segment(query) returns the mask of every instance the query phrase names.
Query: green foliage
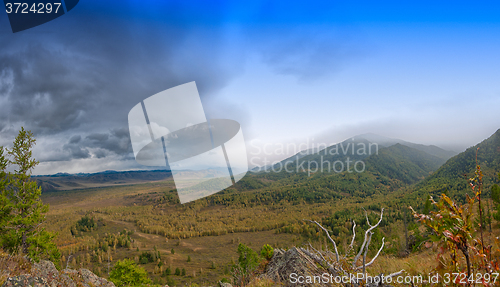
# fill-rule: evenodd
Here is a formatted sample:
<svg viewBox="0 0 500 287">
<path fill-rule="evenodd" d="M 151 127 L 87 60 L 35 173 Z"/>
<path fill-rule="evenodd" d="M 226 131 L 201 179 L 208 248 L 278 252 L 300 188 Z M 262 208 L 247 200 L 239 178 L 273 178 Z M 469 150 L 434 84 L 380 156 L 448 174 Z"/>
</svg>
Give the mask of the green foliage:
<svg viewBox="0 0 500 287">
<path fill-rule="evenodd" d="M 239 266 L 241 267 L 244 273 L 247 273 L 253 271 L 259 264 L 259 259 L 258 255 L 254 250 L 242 243 L 240 243 L 238 247 L 238 252 L 239 256 L 238 261 Z"/>
<path fill-rule="evenodd" d="M 191 262 L 191 258 L 188 254 L 187 262 Z"/>
<path fill-rule="evenodd" d="M 432 233 L 430 237 L 432 240 L 440 243 L 444 247 L 438 257 L 444 272 L 464 272 L 465 269 L 468 277 L 474 272 L 492 272 L 492 266 L 496 266 L 497 271 L 500 263 L 497 258 L 492 260 L 490 253 L 491 251 L 486 248 L 483 237 L 484 219 L 481 204 L 481 198 L 483 182 L 483 174 L 480 165 L 477 163 L 474 177 L 469 179 L 469 184 L 475 196 L 470 197 L 466 194 L 467 204 L 458 204 L 445 194 L 442 194 L 438 203 L 430 198 L 437 211 L 431 211 L 429 215 L 421 214 L 412 209 L 414 216 L 423 224 L 429 228 Z M 474 221 L 474 209 L 478 202 L 480 230 L 479 236 L 476 232 Z M 459 250 L 465 258 L 466 266 L 462 267 L 463 261 L 459 257 Z M 446 251 L 450 252 L 451 256 L 446 255 Z"/>
<path fill-rule="evenodd" d="M 238 248 L 238 252 L 239 256 L 237 264 L 233 265 L 232 270 L 233 280 L 236 285 L 243 286 L 249 282 L 252 273 L 256 268 L 259 264 L 260 260 L 258 254 L 253 250 L 244 244 L 239 242 Z"/>
<path fill-rule="evenodd" d="M 153 254 L 150 252 L 143 252 L 139 257 L 139 262 L 142 264 L 146 264 L 154 261 Z"/>
<path fill-rule="evenodd" d="M 137 266 L 133 260 L 127 259 L 123 259 L 125 260 L 118 261 L 113 268 L 110 273 L 110 280 L 117 286 L 140 286 L 144 284 L 148 284 L 152 282 L 148 277 L 148 273 L 141 267 Z"/>
<path fill-rule="evenodd" d="M 181 272 L 181 276 L 185 276 L 186 275 L 186 271 L 185 268 L 182 268 Z"/>
<path fill-rule="evenodd" d="M 274 249 L 268 244 L 267 244 L 262 247 L 260 252 L 261 256 L 268 260 L 270 260 L 272 257 L 274 253 Z"/>
<path fill-rule="evenodd" d="M 11 174 L 6 172 L 6 169 L 9 164 L 9 160 L 6 157 L 6 150 L 0 145 L 0 236 L 4 234 L 9 230 L 6 227 L 11 217 L 12 207 L 9 198 L 9 193 L 7 189 L 10 184 L 11 178 Z"/>
<path fill-rule="evenodd" d="M 167 285 L 170 286 L 176 286 L 175 280 L 172 279 L 174 278 L 167 277 Z"/>
<path fill-rule="evenodd" d="M 496 206 L 496 212 L 493 213 L 493 218 L 500 222 L 500 187 L 496 184 L 494 184 L 491 188 L 491 197 L 494 202 L 494 203 Z M 499 174 L 499 180 L 500 178 L 500 172 Z"/>
<path fill-rule="evenodd" d="M 423 212 L 424 214 L 428 214 L 431 210 L 432 206 L 432 201 L 431 203 L 430 197 L 427 197 L 427 199 L 425 203 Z"/>
<path fill-rule="evenodd" d="M 168 276 L 171 275 L 172 271 L 171 273 L 171 269 L 172 268 L 168 267 L 164 270 L 163 274 L 164 276 Z"/>
<path fill-rule="evenodd" d="M 86 215 L 76 222 L 76 229 L 83 232 L 87 232 L 96 229 L 97 225 L 95 221 L 94 222 L 94 218 L 87 215 Z"/>
<path fill-rule="evenodd" d="M 45 219 L 45 213 L 49 210 L 49 205 L 44 205 L 40 199 L 41 189 L 36 182 L 31 180 L 31 174 L 34 168 L 38 163 L 32 156 L 32 149 L 36 141 L 32 133 L 21 128 L 10 150 L 0 147 L 0 222 L 2 227 L 0 227 L 0 243 L 3 248 L 11 253 L 22 253 L 37 261 L 42 258 L 46 258 L 53 261 L 57 265 L 59 262 L 60 254 L 52 240 L 56 236 L 39 226 Z M 14 173 L 6 172 L 8 165 L 14 165 Z"/>
<path fill-rule="evenodd" d="M 181 271 L 178 267 L 177 269 L 176 267 L 174 275 L 180 276 L 181 275 Z"/>
<path fill-rule="evenodd" d="M 459 203 L 466 204 L 466 193 L 470 192 L 467 177 L 474 173 L 476 166 L 476 152 L 478 147 L 477 160 L 483 169 L 482 171 L 485 175 L 484 186 L 484 191 L 488 190 L 495 182 L 496 175 L 500 169 L 500 154 L 497 149 L 500 144 L 500 129 L 489 138 L 459 154 L 450 159 L 431 175 L 424 180 L 417 184 L 416 189 L 431 195 L 440 196 L 445 190 L 449 190 L 447 196 Z"/>
<path fill-rule="evenodd" d="M 171 250 L 171 254 L 175 254 L 175 252 L 173 248 Z"/>
</svg>

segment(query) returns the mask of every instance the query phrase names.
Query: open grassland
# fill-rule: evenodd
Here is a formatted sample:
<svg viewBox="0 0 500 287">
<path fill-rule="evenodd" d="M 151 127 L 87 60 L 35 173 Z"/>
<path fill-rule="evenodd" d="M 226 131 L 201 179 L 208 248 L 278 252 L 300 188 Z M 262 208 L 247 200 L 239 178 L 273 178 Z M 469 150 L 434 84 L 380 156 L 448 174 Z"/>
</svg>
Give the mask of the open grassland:
<svg viewBox="0 0 500 287">
<path fill-rule="evenodd" d="M 164 180 L 148 183 L 42 193 L 43 202 L 51 204 L 45 225 L 48 230 L 58 232 L 56 242 L 63 254 L 61 266 L 74 268 L 85 267 L 104 277 L 108 277 L 108 271 L 118 259 L 132 258 L 146 269 L 156 284 L 183 285 L 194 282 L 204 285 L 213 284 L 223 278 L 230 278 L 230 267 L 237 259 L 237 248 L 240 241 L 257 251 L 265 244 L 282 248 L 304 245 L 309 242 L 317 248 L 331 247 L 323 233 L 303 219 L 317 220 L 329 228 L 341 251 L 345 249 L 352 234 L 351 220 L 355 217 L 357 224 L 358 244 L 366 227 L 363 207 L 373 216 L 384 206 L 384 221 L 378 233 L 374 235 L 372 255 L 380 247 L 381 237 L 386 237 L 386 246 L 383 253 L 369 271 L 373 275 L 406 269 L 410 275 L 427 274 L 436 266 L 436 246 L 428 248 L 423 245 L 415 252 L 406 257 L 401 257 L 399 252 L 405 241 L 402 208 L 409 205 L 405 200 L 406 188 L 387 193 L 376 193 L 363 198 L 345 193 L 343 199 L 318 197 L 316 203 L 273 191 L 293 189 L 293 183 L 285 184 L 268 179 L 266 185 L 258 188 L 241 191 L 234 189 L 216 194 L 181 206 L 177 201 L 172 180 Z M 76 228 L 77 222 L 85 217 L 93 218 L 96 225 L 86 230 Z M 408 234 L 418 241 L 418 229 L 414 222 L 409 222 L 415 227 Z M 423 206 L 423 200 L 413 201 L 413 206 Z M 178 267 L 181 275 L 173 275 Z"/>
</svg>

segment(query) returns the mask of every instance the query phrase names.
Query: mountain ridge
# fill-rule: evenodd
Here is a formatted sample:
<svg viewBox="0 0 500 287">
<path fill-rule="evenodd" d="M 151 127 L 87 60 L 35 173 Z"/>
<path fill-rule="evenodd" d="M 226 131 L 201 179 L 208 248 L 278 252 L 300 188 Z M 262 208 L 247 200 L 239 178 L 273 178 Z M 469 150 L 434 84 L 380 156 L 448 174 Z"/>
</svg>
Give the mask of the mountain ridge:
<svg viewBox="0 0 500 287">
<path fill-rule="evenodd" d="M 484 176 L 483 181 L 484 189 L 487 193 L 489 188 L 493 183 L 498 183 L 497 175 L 500 170 L 500 129 L 499 129 L 488 138 L 458 154 L 451 158 L 430 176 L 416 186 L 415 190 L 420 193 L 439 194 L 446 191 L 446 190 L 464 200 L 465 196 L 463 191 L 468 190 L 468 178 L 473 176 L 476 166 L 476 151 L 477 153 L 477 161 L 483 172 Z"/>
</svg>

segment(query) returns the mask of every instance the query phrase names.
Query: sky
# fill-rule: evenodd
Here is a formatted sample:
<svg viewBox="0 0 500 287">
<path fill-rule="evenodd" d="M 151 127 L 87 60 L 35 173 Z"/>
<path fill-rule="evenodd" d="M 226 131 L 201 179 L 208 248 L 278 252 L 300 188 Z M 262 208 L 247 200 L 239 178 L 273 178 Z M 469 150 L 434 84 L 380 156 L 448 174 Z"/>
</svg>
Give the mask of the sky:
<svg viewBox="0 0 500 287">
<path fill-rule="evenodd" d="M 283 154 L 275 152 L 282 145 L 333 144 L 359 134 L 372 133 L 422 144 L 433 144 L 458 153 L 483 140 L 500 128 L 499 108 L 500 104 L 500 4 L 493 1 L 462 2 L 458 1 L 287 1 L 111 1 L 81 0 L 75 8 L 65 15 L 47 23 L 18 33 L 12 33 L 6 13 L 0 11 L 0 145 L 9 146 L 21 126 L 32 131 L 37 139 L 34 155 L 40 162 L 34 174 L 93 172 L 112 170 L 151 169 L 135 162 L 130 141 L 127 118 L 129 111 L 144 99 L 161 91 L 192 81 L 196 82 L 207 119 L 236 119 L 241 125 L 249 158 L 279 160 L 292 155 L 293 149 Z M 264 146 L 270 153 L 263 155 Z"/>
</svg>

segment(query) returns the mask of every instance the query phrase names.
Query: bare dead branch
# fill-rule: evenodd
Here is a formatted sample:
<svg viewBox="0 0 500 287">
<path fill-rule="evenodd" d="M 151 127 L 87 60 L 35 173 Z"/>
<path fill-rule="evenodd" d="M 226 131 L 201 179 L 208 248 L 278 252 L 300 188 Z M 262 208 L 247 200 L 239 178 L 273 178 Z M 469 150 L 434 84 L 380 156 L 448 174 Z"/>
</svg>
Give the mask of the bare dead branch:
<svg viewBox="0 0 500 287">
<path fill-rule="evenodd" d="M 400 275 L 401 274 L 406 271 L 403 269 L 397 272 L 392 273 L 386 276 L 383 277 L 388 278 L 389 278 Z"/>
<path fill-rule="evenodd" d="M 339 274 L 339 270 L 336 268 L 326 260 L 320 252 L 313 247 L 312 247 L 310 243 L 309 244 L 309 245 L 316 253 L 309 252 L 309 251 L 303 248 L 300 248 L 301 252 L 302 251 L 318 263 L 322 265 L 325 264 L 328 270 L 331 274 L 335 275 Z M 316 255 L 319 254 L 319 256 Z M 321 258 L 318 257 L 321 256 Z"/>
<path fill-rule="evenodd" d="M 379 255 L 383 248 L 385 244 L 385 236 L 382 240 L 382 244 L 376 255 L 374 256 L 370 262 L 365 265 L 365 267 L 367 267 L 374 263 L 374 262 Z M 357 270 L 359 269 L 363 266 L 360 266 L 355 269 Z"/>
<path fill-rule="evenodd" d="M 354 220 L 353 221 L 353 234 L 351 242 L 346 253 L 346 256 L 350 253 L 353 248 L 356 235 L 355 230 L 356 224 Z"/>
<path fill-rule="evenodd" d="M 329 233 L 322 225 L 315 221 L 307 220 L 305 220 L 314 223 L 323 230 L 326 234 L 328 238 L 332 243 L 333 244 L 336 257 L 336 261 L 339 262 L 339 256 L 337 246 L 335 242 L 331 237 Z"/>
<path fill-rule="evenodd" d="M 369 235 L 365 249 L 365 251 L 363 255 L 363 265 L 362 263 L 363 273 L 365 277 L 366 275 L 366 258 L 370 243 L 371 243 L 371 239 L 373 234 L 373 232 L 370 232 Z"/>
<path fill-rule="evenodd" d="M 373 226 L 369 223 L 368 216 L 366 211 L 365 209 L 365 214 L 367 221 L 367 222 L 370 227 L 370 228 L 365 231 L 365 237 L 362 245 L 359 252 L 358 253 L 355 257 L 352 263 L 352 267 L 355 268 L 356 268 L 356 263 L 361 255 L 362 255 L 366 245 L 368 238 L 369 233 L 379 225 L 383 218 L 383 214 L 384 208 L 383 209 L 382 207 L 379 221 L 374 225 Z"/>
<path fill-rule="evenodd" d="M 317 254 L 320 256 L 321 256 L 322 260 L 326 263 L 327 263 L 327 261 L 324 257 L 321 252 L 320 252 L 312 246 L 310 242 L 308 242 L 308 244 L 316 253 Z"/>
</svg>

